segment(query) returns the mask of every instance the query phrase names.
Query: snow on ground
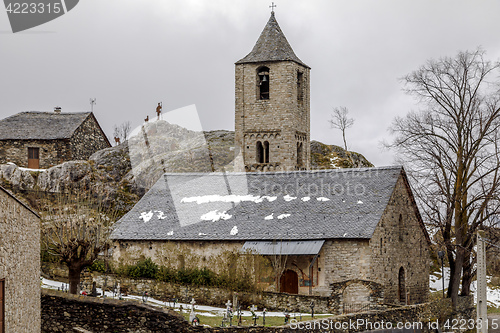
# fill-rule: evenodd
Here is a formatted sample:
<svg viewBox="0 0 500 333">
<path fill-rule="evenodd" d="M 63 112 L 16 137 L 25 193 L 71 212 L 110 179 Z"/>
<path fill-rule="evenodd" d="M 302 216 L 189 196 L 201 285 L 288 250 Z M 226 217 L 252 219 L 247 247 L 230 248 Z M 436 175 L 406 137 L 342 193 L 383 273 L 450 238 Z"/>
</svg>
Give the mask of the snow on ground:
<svg viewBox="0 0 500 333">
<path fill-rule="evenodd" d="M 500 307 L 500 287 L 494 288 L 487 286 L 487 294 L 488 306 Z M 434 292 L 443 290 L 441 275 L 441 270 L 431 273 L 430 278 L 430 288 L 431 292 Z M 445 278 L 444 276 L 445 289 L 447 289 L 450 275 L 450 271 L 449 267 L 444 267 Z M 477 281 L 473 281 L 471 286 L 471 290 L 474 294 L 474 300 L 476 303 L 476 292 L 475 294 L 476 289 Z M 490 284 L 491 280 L 491 276 L 487 276 L 487 283 Z"/>
<path fill-rule="evenodd" d="M 172 307 L 176 311 L 180 311 L 181 305 L 184 312 L 191 309 L 191 304 L 183 303 L 164 302 L 148 296 L 147 304 L 159 307 Z M 220 316 L 227 310 L 223 308 L 195 304 L 195 312 L 200 315 L 212 317 Z M 63 289 L 67 290 L 70 286 L 66 283 L 42 278 L 42 288 L 49 289 Z M 266 317 L 284 317 L 284 312 L 266 312 Z M 142 301 L 142 296 L 134 295 L 129 295 L 121 297 L 127 299 L 139 301 Z M 104 296 L 111 298 L 116 298 L 116 296 L 111 292 L 106 291 Z M 252 316 L 251 311 L 242 311 L 242 316 Z M 256 311 L 256 313 L 260 318 L 262 315 L 262 308 L 261 311 Z M 102 289 L 97 287 L 97 292 L 102 295 Z M 302 315 L 309 315 L 309 313 L 302 313 Z M 330 314 L 316 314 L 319 315 L 332 315 Z M 293 317 L 294 313 L 292 312 L 289 314 Z M 298 311 L 296 314 L 299 315 Z"/>
<path fill-rule="evenodd" d="M 5 164 L 12 165 L 13 165 L 19 168 L 19 170 L 26 171 L 43 172 L 47 170 L 45 169 L 35 169 L 22 167 L 18 167 L 15 163 L 9 162 L 8 162 Z"/>
</svg>

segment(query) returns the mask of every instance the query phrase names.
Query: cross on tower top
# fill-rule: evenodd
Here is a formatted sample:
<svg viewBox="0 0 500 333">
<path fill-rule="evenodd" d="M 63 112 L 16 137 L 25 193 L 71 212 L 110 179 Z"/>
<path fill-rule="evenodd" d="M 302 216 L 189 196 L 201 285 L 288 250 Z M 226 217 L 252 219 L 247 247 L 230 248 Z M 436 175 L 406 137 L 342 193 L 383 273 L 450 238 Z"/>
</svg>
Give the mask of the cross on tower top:
<svg viewBox="0 0 500 333">
<path fill-rule="evenodd" d="M 272 8 L 272 13 L 274 13 L 274 8 L 278 6 L 274 4 L 274 3 L 273 1 L 271 6 L 268 7 L 271 8 Z"/>
</svg>

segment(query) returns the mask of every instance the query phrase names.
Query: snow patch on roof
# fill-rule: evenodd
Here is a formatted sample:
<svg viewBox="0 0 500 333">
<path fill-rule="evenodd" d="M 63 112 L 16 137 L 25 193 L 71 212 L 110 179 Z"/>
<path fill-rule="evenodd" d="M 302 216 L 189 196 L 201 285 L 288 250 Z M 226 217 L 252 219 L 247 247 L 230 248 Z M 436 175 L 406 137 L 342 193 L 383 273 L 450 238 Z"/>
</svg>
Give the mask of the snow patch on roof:
<svg viewBox="0 0 500 333">
<path fill-rule="evenodd" d="M 195 202 L 198 204 L 215 202 L 238 203 L 245 201 L 260 202 L 265 198 L 269 201 L 274 201 L 277 197 L 262 196 L 264 197 L 249 195 L 205 195 L 203 196 L 185 197 L 181 199 L 181 203 L 188 203 Z"/>
<path fill-rule="evenodd" d="M 287 194 L 287 195 L 283 197 L 285 201 L 288 201 L 286 202 L 291 201 L 297 199 L 297 197 L 293 197 Z"/>
<path fill-rule="evenodd" d="M 254 202 L 259 203 L 263 201 L 265 199 L 266 199 L 270 202 L 271 202 L 277 199 L 277 196 L 264 196 L 260 197 L 261 198 L 255 200 Z"/>
<path fill-rule="evenodd" d="M 308 197 L 303 197 L 300 199 L 304 202 L 306 202 L 310 200 L 312 198 Z"/>
<path fill-rule="evenodd" d="M 276 217 L 279 219 L 281 219 L 291 216 L 291 214 L 282 214 Z"/>
<path fill-rule="evenodd" d="M 159 220 L 162 220 L 166 218 L 168 216 L 166 215 L 165 215 L 163 211 L 155 211 L 155 213 L 158 213 L 157 216 Z"/>
<path fill-rule="evenodd" d="M 358 199 L 357 204 L 363 204 L 363 201 L 359 200 Z"/>
<path fill-rule="evenodd" d="M 142 212 L 139 218 L 144 220 L 145 223 L 149 221 L 150 221 L 154 214 L 153 211 L 148 211 L 150 212 Z"/>
<path fill-rule="evenodd" d="M 273 213 L 263 218 L 266 220 L 270 220 L 274 218 L 273 215 Z"/>
<path fill-rule="evenodd" d="M 317 201 L 330 201 L 330 199 L 325 197 L 319 197 L 318 196 Z"/>
<path fill-rule="evenodd" d="M 231 235 L 236 235 L 238 234 L 238 230 L 237 226 L 235 226 L 231 229 L 230 234 Z"/>
<path fill-rule="evenodd" d="M 221 220 L 219 219 L 226 220 L 232 217 L 233 216 L 229 214 L 228 215 L 226 211 L 220 212 L 218 210 L 214 210 L 202 215 L 200 218 L 202 220 L 215 222 Z"/>
<path fill-rule="evenodd" d="M 172 230 L 166 234 L 169 236 L 172 236 L 174 233 L 174 231 Z"/>
</svg>

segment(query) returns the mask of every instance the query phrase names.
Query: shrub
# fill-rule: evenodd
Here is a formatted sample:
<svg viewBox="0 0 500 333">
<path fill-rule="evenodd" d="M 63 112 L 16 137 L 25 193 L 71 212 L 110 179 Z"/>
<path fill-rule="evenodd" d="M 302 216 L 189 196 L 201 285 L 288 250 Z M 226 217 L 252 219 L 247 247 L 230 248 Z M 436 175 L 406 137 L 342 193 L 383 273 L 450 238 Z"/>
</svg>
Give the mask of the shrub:
<svg viewBox="0 0 500 333">
<path fill-rule="evenodd" d="M 101 260 L 95 260 L 92 265 L 88 268 L 90 271 L 94 271 L 102 273 L 105 273 L 106 271 L 105 263 Z"/>
<path fill-rule="evenodd" d="M 151 260 L 151 258 L 147 258 L 147 259 L 139 261 L 136 265 L 131 265 L 127 267 L 127 274 L 129 277 L 136 278 L 155 278 L 158 272 L 158 265 Z"/>
<path fill-rule="evenodd" d="M 134 265 L 119 265 L 114 271 L 117 275 L 135 278 L 150 278 L 164 282 L 177 283 L 185 285 L 204 286 L 220 287 L 238 291 L 254 291 L 257 289 L 249 276 L 238 277 L 234 277 L 226 275 L 219 275 L 207 268 L 196 268 L 182 269 L 178 270 L 163 266 L 159 266 L 153 262 L 149 257 L 138 262 Z"/>
</svg>

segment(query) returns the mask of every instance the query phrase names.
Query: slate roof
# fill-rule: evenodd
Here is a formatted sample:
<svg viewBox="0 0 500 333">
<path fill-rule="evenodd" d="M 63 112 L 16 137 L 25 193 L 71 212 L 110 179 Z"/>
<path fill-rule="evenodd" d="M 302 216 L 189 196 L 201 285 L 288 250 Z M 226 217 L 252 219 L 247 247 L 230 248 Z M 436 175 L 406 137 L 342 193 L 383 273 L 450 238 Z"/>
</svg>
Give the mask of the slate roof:
<svg viewBox="0 0 500 333">
<path fill-rule="evenodd" d="M 117 222 L 111 238 L 117 240 L 264 240 L 332 239 L 341 238 L 370 239 L 387 205 L 398 178 L 403 170 L 401 166 L 389 167 L 310 171 L 256 173 L 215 173 L 165 174 L 133 208 Z"/>
<path fill-rule="evenodd" d="M 70 113 L 40 112 L 38 111 L 29 111 L 27 112 L 22 112 L 6 118 L 0 121 L 0 140 L 20 140 L 37 139 L 42 140 L 63 139 L 67 139 L 71 137 L 75 131 L 92 112 Z"/>
<path fill-rule="evenodd" d="M 270 18 L 255 45 L 251 52 L 244 58 L 236 62 L 237 64 L 261 62 L 276 61 L 293 61 L 306 67 L 310 68 L 297 57 L 275 19 L 274 12 L 272 12 Z"/>
</svg>

